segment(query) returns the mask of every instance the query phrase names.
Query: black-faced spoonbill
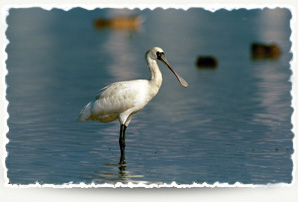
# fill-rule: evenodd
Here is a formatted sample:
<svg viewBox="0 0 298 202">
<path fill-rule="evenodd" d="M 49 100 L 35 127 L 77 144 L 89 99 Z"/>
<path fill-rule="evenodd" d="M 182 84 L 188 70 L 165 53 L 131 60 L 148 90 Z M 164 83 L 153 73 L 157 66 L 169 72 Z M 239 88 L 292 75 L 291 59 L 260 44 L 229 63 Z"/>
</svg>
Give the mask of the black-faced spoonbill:
<svg viewBox="0 0 298 202">
<path fill-rule="evenodd" d="M 121 154 L 119 165 L 125 165 L 125 135 L 126 129 L 133 115 L 143 109 L 148 102 L 158 93 L 162 83 L 162 75 L 158 66 L 157 61 L 158 60 L 162 61 L 175 75 L 183 87 L 188 87 L 188 83 L 174 71 L 165 58 L 164 51 L 158 47 L 154 47 L 146 52 L 146 59 L 151 75 L 150 80 L 136 80 L 120 82 L 117 82 L 103 88 L 96 97 L 83 108 L 78 117 L 78 121 L 92 120 L 105 123 L 114 121 L 118 119 L 121 125 L 120 128 L 120 135 L 119 142 Z"/>
</svg>

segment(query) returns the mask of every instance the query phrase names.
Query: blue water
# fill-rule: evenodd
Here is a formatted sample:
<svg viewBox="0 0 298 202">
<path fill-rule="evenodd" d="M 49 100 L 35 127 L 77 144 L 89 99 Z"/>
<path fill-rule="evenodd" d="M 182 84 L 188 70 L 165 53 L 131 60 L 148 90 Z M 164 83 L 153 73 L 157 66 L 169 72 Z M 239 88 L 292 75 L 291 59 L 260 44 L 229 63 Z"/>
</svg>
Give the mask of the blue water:
<svg viewBox="0 0 298 202">
<path fill-rule="evenodd" d="M 61 184 L 70 182 L 101 183 L 131 182 L 158 183 L 170 183 L 174 181 L 180 184 L 226 182 L 231 184 L 238 182 L 247 184 L 288 183 L 292 181 L 293 163 L 291 159 L 293 152 L 291 115 L 293 111 L 291 107 L 290 82 L 291 71 L 289 63 L 292 58 L 290 35 L 290 25 L 291 13 L 288 9 L 241 10 L 227 11 L 222 9 L 214 13 L 196 7 L 187 11 L 171 9 L 140 10 L 116 9 L 97 9 L 90 11 L 78 8 L 67 11 L 56 9 L 48 11 L 37 8 L 11 9 L 7 18 L 8 28 L 6 34 L 10 42 L 6 49 L 8 54 L 7 67 L 9 73 L 6 79 L 9 118 L 8 123 L 9 128 L 6 165 L 8 169 L 7 175 L 11 184 L 29 184 L 37 182 L 44 184 Z M 140 112 L 135 115 L 127 130 L 126 149 L 126 170 L 120 170 L 118 165 L 120 154 L 118 142 L 120 126 L 118 122 L 104 124 L 92 121 L 80 123 L 76 122 L 77 116 L 85 104 L 92 100 L 101 88 L 113 82 L 150 77 L 144 57 L 145 52 L 155 46 L 162 47 L 170 64 L 190 84 L 187 89 L 183 88 L 171 72 L 161 63 L 160 67 L 164 78 L 162 87 L 156 97 Z M 130 16 L 139 15 L 143 22 L 138 30 L 97 29 L 93 25 L 94 19 L 101 17 Z M 251 60 L 250 47 L 251 42 L 276 43 L 283 53 L 277 60 Z M 198 69 L 194 63 L 199 55 L 212 55 L 218 59 L 218 69 Z"/>
</svg>

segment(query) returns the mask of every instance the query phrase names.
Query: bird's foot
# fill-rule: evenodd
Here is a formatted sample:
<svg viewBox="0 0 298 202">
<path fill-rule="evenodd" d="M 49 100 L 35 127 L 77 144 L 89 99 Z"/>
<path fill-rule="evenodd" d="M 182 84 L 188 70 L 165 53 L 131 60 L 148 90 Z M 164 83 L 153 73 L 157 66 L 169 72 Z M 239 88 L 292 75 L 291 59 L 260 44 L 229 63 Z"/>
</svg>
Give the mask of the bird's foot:
<svg viewBox="0 0 298 202">
<path fill-rule="evenodd" d="M 126 164 L 125 160 L 121 159 L 120 160 L 119 164 L 120 166 L 119 167 L 120 171 L 125 171 L 126 165 Z"/>
<path fill-rule="evenodd" d="M 119 164 L 120 165 L 126 165 L 126 164 L 125 160 L 121 158 Z"/>
</svg>

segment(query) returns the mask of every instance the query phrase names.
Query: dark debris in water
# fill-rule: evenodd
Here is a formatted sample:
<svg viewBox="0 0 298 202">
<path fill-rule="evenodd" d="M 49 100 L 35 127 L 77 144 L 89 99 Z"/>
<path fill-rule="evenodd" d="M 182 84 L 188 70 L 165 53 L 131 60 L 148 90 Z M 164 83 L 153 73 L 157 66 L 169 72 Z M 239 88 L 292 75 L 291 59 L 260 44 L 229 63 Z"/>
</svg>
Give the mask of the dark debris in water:
<svg viewBox="0 0 298 202">
<path fill-rule="evenodd" d="M 106 19 L 104 18 L 99 18 L 94 21 L 94 26 L 98 29 L 100 30 L 105 29 L 122 30 L 138 31 L 140 28 L 141 24 L 141 20 L 139 16 L 130 16 L 126 17 L 118 17 Z"/>
<path fill-rule="evenodd" d="M 212 56 L 199 56 L 196 61 L 196 64 L 198 68 L 205 68 L 212 69 L 216 69 L 218 65 L 218 62 L 216 58 Z"/>
<path fill-rule="evenodd" d="M 251 57 L 253 60 L 268 59 L 275 60 L 279 58 L 281 54 L 281 51 L 277 44 L 272 43 L 274 44 L 267 44 L 259 43 L 253 42 L 250 47 Z"/>
</svg>

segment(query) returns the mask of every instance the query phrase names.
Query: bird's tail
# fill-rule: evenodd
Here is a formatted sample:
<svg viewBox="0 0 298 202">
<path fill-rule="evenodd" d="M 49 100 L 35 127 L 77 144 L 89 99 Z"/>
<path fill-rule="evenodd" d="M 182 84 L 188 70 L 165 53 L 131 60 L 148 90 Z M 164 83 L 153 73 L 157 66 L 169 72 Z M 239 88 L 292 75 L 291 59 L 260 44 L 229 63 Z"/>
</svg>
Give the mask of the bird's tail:
<svg viewBox="0 0 298 202">
<path fill-rule="evenodd" d="M 89 102 L 82 110 L 79 115 L 77 119 L 78 122 L 82 122 L 83 121 L 88 120 L 89 116 L 90 118 L 91 112 L 91 102 Z"/>
</svg>

